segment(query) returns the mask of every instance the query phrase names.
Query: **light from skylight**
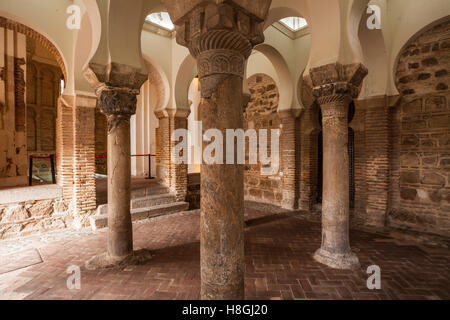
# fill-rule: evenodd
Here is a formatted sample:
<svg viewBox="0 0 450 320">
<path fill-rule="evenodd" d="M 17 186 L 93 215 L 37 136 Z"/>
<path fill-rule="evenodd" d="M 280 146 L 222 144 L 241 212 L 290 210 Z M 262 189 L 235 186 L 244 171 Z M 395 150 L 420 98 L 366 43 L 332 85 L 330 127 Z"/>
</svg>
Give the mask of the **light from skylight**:
<svg viewBox="0 0 450 320">
<path fill-rule="evenodd" d="M 280 22 L 282 23 L 291 29 L 291 30 L 296 31 L 301 29 L 307 26 L 307 23 L 305 19 L 304 18 L 296 17 L 289 17 L 287 18 L 281 19 Z"/>
<path fill-rule="evenodd" d="M 151 22 L 171 31 L 174 30 L 174 26 L 172 22 L 168 13 L 166 12 L 160 12 L 158 13 L 153 13 L 149 15 L 146 17 L 146 21 L 147 21 Z"/>
</svg>

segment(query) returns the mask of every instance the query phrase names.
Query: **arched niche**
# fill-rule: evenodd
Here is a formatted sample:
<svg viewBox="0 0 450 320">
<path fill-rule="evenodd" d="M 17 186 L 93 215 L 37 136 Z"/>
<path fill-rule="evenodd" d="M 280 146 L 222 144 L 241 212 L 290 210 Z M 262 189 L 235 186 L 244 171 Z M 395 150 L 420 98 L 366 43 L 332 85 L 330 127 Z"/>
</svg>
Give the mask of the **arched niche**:
<svg viewBox="0 0 450 320">
<path fill-rule="evenodd" d="M 14 30 L 20 33 L 25 34 L 25 36 L 34 40 L 38 42 L 51 53 L 54 57 L 63 74 L 65 79 L 68 79 L 68 75 L 67 60 L 62 53 L 60 48 L 53 39 L 49 37 L 47 33 L 40 28 L 36 27 L 33 23 L 22 18 L 14 16 L 7 12 L 0 10 L 0 27 L 11 30 Z"/>
<path fill-rule="evenodd" d="M 143 54 L 144 61 L 146 66 L 149 73 L 149 80 L 150 86 L 154 87 L 155 94 L 151 97 L 155 100 L 154 101 L 155 110 L 163 109 L 168 105 L 170 97 L 170 87 L 168 79 L 162 68 L 152 59 L 147 55 Z"/>
<path fill-rule="evenodd" d="M 175 103 L 177 107 L 188 110 L 189 108 L 189 103 L 188 92 L 192 81 L 196 75 L 196 61 L 191 55 L 187 55 L 184 59 L 179 68 L 176 77 L 174 87 L 174 93 Z"/>
<path fill-rule="evenodd" d="M 286 62 L 282 56 L 277 49 L 270 45 L 266 44 L 261 44 L 256 46 L 254 50 L 261 53 L 269 60 L 273 67 L 276 73 L 277 77 L 276 82 L 279 92 L 280 100 L 278 106 L 278 111 L 290 110 L 293 106 L 294 94 L 294 85 L 292 80 L 292 76 L 288 66 Z"/>
<path fill-rule="evenodd" d="M 369 29 L 367 26 L 367 22 L 372 14 L 368 14 L 367 11 L 364 11 L 360 20 L 358 32 L 358 36 L 361 46 L 363 58 L 363 64 L 367 67 L 369 72 L 363 83 L 361 93 L 359 98 L 362 99 L 376 96 L 385 95 L 387 91 L 388 71 L 388 54 L 385 42 L 384 34 L 382 29 Z M 382 5 L 378 1 L 373 1 L 375 5 Z M 385 23 L 382 14 L 382 24 Z"/>
</svg>

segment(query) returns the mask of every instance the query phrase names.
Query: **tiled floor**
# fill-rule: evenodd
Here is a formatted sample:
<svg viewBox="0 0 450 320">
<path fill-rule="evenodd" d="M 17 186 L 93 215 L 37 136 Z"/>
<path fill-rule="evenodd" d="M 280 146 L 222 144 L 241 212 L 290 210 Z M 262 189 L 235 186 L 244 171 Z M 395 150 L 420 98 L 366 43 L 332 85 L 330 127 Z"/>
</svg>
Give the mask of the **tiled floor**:
<svg viewBox="0 0 450 320">
<path fill-rule="evenodd" d="M 246 206 L 247 227 L 245 233 L 246 267 L 245 282 L 247 299 L 450 299 L 450 250 L 446 249 L 419 247 L 410 243 L 401 243 L 388 237 L 359 231 L 351 231 L 351 242 L 360 259 L 362 267 L 356 271 L 342 271 L 330 269 L 314 261 L 311 256 L 320 244 L 320 224 L 302 216 L 284 212 L 279 209 L 249 202 Z M 36 245 L 43 262 L 16 271 L 0 274 L 0 298 L 7 299 L 198 299 L 200 282 L 199 247 L 199 213 L 196 211 L 134 225 L 135 247 L 151 249 L 155 257 L 144 264 L 120 270 L 86 271 L 83 266 L 84 262 L 92 256 L 105 251 L 106 233 L 70 234 L 66 237 L 60 237 L 51 242 L 41 242 Z M 368 290 L 366 268 L 375 264 L 381 267 L 382 290 Z M 72 265 L 81 266 L 81 290 L 67 290 L 67 268 Z M 1 260 L 9 256 L 0 256 Z"/>
</svg>

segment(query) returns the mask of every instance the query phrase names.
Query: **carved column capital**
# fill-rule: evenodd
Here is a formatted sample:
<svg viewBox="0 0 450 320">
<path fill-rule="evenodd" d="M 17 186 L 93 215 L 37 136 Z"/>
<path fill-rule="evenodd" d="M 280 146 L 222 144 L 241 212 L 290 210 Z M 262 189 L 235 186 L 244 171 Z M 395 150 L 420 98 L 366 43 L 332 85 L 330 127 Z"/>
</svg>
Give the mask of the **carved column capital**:
<svg viewBox="0 0 450 320">
<path fill-rule="evenodd" d="M 367 68 L 360 63 L 344 65 L 338 63 L 334 63 L 310 69 L 310 79 L 309 84 L 312 90 L 312 94 L 317 101 L 321 106 L 331 104 L 335 104 L 344 105 L 350 103 L 353 99 L 357 98 L 360 92 L 362 81 L 368 73 Z"/>
<path fill-rule="evenodd" d="M 202 87 L 202 97 L 210 97 L 215 88 L 228 76 L 233 75 L 243 78 L 245 67 L 245 61 L 249 57 L 254 46 L 264 41 L 263 28 L 264 19 L 271 1 L 265 0 L 252 1 L 252 5 L 245 3 L 238 4 L 231 0 L 219 1 L 199 1 L 196 5 L 184 12 L 182 6 L 187 6 L 187 2 L 176 1 L 165 0 L 170 13 L 175 19 L 177 43 L 188 48 L 192 56 L 197 59 L 198 71 Z"/>
<path fill-rule="evenodd" d="M 103 87 L 97 91 L 98 99 L 98 106 L 101 112 L 107 116 L 108 122 L 108 131 L 110 132 L 116 128 L 122 121 L 129 121 L 131 116 L 136 113 L 137 99 L 137 95 L 139 94 L 139 90 L 126 88 L 112 87 Z"/>
</svg>

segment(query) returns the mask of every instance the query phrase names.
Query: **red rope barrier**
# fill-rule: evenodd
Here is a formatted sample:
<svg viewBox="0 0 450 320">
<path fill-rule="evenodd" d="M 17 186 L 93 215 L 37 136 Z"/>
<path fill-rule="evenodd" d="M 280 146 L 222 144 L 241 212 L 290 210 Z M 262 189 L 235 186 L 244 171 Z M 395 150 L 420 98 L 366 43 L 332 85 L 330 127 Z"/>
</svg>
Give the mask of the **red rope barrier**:
<svg viewBox="0 0 450 320">
<path fill-rule="evenodd" d="M 148 157 L 148 156 L 152 157 L 156 157 L 156 155 L 147 154 L 145 155 L 131 155 L 131 157 Z"/>
<path fill-rule="evenodd" d="M 30 156 L 30 159 L 49 159 L 52 157 L 48 156 Z M 144 155 L 131 155 L 131 157 L 156 157 L 156 155 L 148 154 Z M 107 155 L 97 155 L 99 156 L 95 156 L 95 158 L 107 158 Z M 56 159 L 56 156 L 55 157 Z"/>
<path fill-rule="evenodd" d="M 142 155 L 131 155 L 131 157 L 156 157 L 156 155 L 146 154 Z M 100 155 L 102 156 L 96 156 L 96 158 L 106 158 L 109 156 L 105 155 Z"/>
</svg>

